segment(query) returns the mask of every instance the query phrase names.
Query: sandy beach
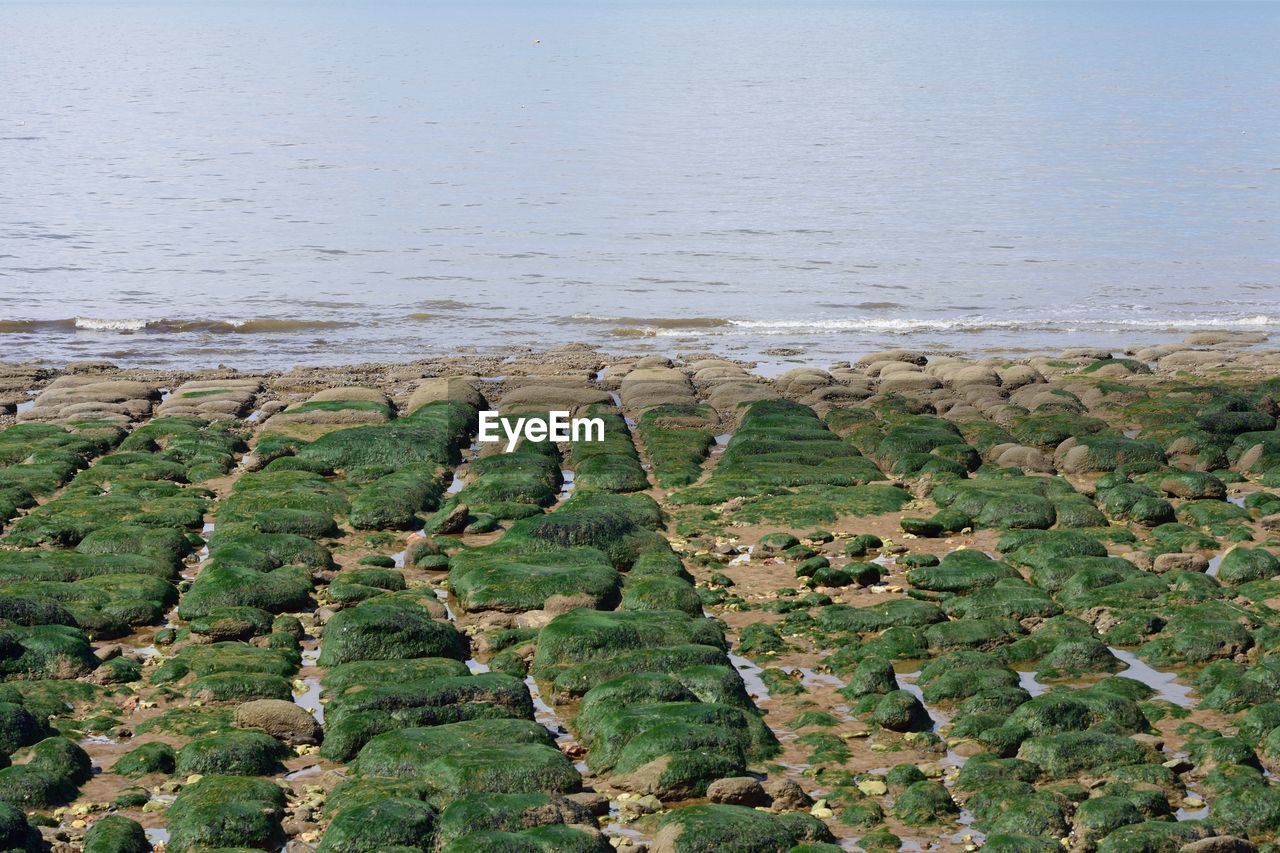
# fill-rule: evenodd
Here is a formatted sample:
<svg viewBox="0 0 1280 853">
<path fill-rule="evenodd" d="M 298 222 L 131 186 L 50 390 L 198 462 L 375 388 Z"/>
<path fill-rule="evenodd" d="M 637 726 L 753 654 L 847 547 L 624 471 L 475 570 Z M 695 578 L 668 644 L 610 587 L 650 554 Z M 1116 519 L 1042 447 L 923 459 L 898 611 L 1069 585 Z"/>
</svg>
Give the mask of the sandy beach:
<svg viewBox="0 0 1280 853">
<path fill-rule="evenodd" d="M 104 362 L 0 369 L 0 674 L 0 711 L 13 767 L 0 770 L 0 813 L 9 846 L 77 850 L 250 846 L 268 849 L 639 850 L 1251 850 L 1280 830 L 1269 771 L 1280 757 L 1273 688 L 1280 554 L 1279 353 L 1257 334 L 1203 332 L 1125 353 L 1077 349 L 999 361 L 894 349 L 820 366 L 734 362 L 709 352 L 607 356 L 588 348 L 270 372 L 118 369 Z M 603 419 L 603 441 L 523 443 L 513 452 L 474 441 L 480 410 L 516 418 L 559 410 Z"/>
</svg>

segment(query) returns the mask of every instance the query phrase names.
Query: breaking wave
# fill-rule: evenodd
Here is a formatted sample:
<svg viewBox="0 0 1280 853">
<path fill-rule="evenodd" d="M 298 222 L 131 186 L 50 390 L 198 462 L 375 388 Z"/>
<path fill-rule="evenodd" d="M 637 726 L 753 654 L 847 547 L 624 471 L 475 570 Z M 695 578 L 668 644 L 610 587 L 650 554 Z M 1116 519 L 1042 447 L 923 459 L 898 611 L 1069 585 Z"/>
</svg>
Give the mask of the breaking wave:
<svg viewBox="0 0 1280 853">
<path fill-rule="evenodd" d="M 1262 330 L 1280 326 L 1280 316 L 1259 314 L 1239 317 L 1125 318 L 1100 318 L 1086 317 L 1051 319 L 1001 318 L 980 316 L 957 318 L 838 318 L 807 320 L 732 320 L 727 324 L 734 329 L 758 335 L 830 334 L 853 332 L 906 335 L 924 333 L 1043 332 L 1065 333 L 1090 331 L 1163 330 L 1174 332 L 1191 329 L 1247 329 Z M 664 331 L 655 329 L 655 334 L 662 335 Z"/>
<path fill-rule="evenodd" d="M 58 332 L 73 333 L 78 331 L 161 334 L 201 333 L 210 334 L 284 334 L 342 328 L 356 324 L 336 321 L 314 320 L 258 319 L 234 320 L 182 320 L 160 319 L 153 320 L 126 318 L 121 319 L 77 317 L 51 320 L 0 320 L 0 334 L 31 334 L 45 332 Z"/>
</svg>

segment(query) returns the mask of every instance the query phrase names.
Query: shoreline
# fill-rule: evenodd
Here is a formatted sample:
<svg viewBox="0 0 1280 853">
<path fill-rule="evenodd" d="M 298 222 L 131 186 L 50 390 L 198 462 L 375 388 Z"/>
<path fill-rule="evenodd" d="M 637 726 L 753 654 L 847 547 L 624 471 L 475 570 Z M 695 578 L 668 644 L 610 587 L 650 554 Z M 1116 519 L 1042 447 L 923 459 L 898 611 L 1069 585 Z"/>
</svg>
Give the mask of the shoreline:
<svg viewBox="0 0 1280 853">
<path fill-rule="evenodd" d="M 184 381 L 237 377 L 304 389 L 327 383 L 331 385 L 377 383 L 394 385 L 410 380 L 453 375 L 476 375 L 501 385 L 509 373 L 516 378 L 563 371 L 571 373 L 631 363 L 643 359 L 667 358 L 677 364 L 717 358 L 741 367 L 760 380 L 772 380 L 796 370 L 840 370 L 875 352 L 851 352 L 847 360 L 832 360 L 796 347 L 779 347 L 749 358 L 734 354 L 732 350 L 705 348 L 655 350 L 646 348 L 623 352 L 579 342 L 542 350 L 523 346 L 496 349 L 458 348 L 453 355 L 401 360 L 379 360 L 321 365 L 299 364 L 286 368 L 239 368 L 233 363 L 213 367 L 125 366 L 106 357 L 59 363 L 32 361 L 0 361 L 0 426 L 13 422 L 16 407 L 29 402 L 57 376 L 102 374 L 175 388 Z M 1264 372 L 1279 363 L 1280 351 L 1267 348 L 1268 336 L 1258 331 L 1194 331 L 1178 341 L 1112 349 L 1090 346 L 1075 346 L 1053 351 L 1030 347 L 993 353 L 980 350 L 966 354 L 951 348 L 893 348 L 914 351 L 934 362 L 965 362 L 974 366 L 1026 364 L 1087 356 L 1136 359 L 1157 373 L 1164 363 L 1166 372 L 1226 370 Z"/>
<path fill-rule="evenodd" d="M 1083 346 L 1129 353 L 1184 336 L 1226 337 L 1240 343 L 1265 343 L 1280 320 L 1264 314 L 1242 318 L 1198 317 L 1154 321 L 1048 320 L 821 320 L 735 321 L 706 319 L 608 318 L 586 321 L 552 317 L 540 322 L 530 317 L 458 317 L 447 313 L 399 321 L 375 318 L 361 320 L 129 321 L 0 321 L 0 340 L 14 361 L 34 361 L 57 366 L 102 357 L 129 368 L 161 370 L 212 369 L 221 363 L 259 372 L 286 370 L 294 366 L 331 367 L 451 358 L 460 354 L 505 357 L 514 353 L 587 347 L 612 356 L 713 352 L 722 357 L 750 361 L 785 359 L 786 363 L 818 367 L 853 354 L 900 348 L 964 357 L 1019 357 Z"/>
</svg>

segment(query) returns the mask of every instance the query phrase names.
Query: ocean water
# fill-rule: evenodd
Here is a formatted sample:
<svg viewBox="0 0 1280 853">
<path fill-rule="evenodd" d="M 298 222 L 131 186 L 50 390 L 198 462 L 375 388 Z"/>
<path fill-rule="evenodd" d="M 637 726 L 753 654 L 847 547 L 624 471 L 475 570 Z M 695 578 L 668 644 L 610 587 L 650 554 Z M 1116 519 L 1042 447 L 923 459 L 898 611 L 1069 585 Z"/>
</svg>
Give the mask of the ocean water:
<svg viewBox="0 0 1280 853">
<path fill-rule="evenodd" d="M 130 364 L 275 366 L 417 358 L 455 351 L 584 342 L 619 350 L 711 348 L 741 357 L 789 347 L 818 363 L 888 346 L 1010 351 L 1092 344 L 1123 347 L 1207 328 L 1280 329 L 1280 5 L 1262 2 L 644 2 L 0 2 L 0 360 L 107 358 Z"/>
</svg>

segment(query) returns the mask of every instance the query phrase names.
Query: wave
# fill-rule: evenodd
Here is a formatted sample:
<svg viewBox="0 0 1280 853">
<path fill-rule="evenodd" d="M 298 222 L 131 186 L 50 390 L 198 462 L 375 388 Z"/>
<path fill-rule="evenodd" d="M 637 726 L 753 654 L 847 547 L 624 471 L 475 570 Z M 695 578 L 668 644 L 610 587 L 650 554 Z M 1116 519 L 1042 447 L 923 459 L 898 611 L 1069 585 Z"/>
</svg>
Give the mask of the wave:
<svg viewBox="0 0 1280 853">
<path fill-rule="evenodd" d="M 699 329 L 714 335 L 752 334 L 759 335 L 816 335 L 855 332 L 889 335 L 905 335 L 926 333 L 1037 332 L 1064 333 L 1092 331 L 1096 332 L 1134 330 L 1242 329 L 1261 330 L 1280 326 L 1280 315 L 1257 314 L 1244 316 L 1130 317 L 1111 318 L 1084 316 L 1054 318 L 1034 317 L 996 317 L 981 315 L 962 317 L 831 317 L 815 319 L 779 319 L 761 320 L 706 318 L 633 318 L 580 314 L 558 320 L 562 324 L 609 325 L 608 335 L 629 337 L 680 336 Z"/>
<path fill-rule="evenodd" d="M 1083 317 L 1050 319 L 1040 318 L 1002 318 L 981 316 L 960 318 L 855 318 L 804 320 L 732 320 L 731 326 L 758 334 L 831 333 L 855 331 L 895 334 L 1002 331 L 1024 331 L 1067 332 L 1137 329 L 1168 330 L 1234 328 L 1261 329 L 1280 326 L 1280 316 L 1259 314 L 1241 317 L 1111 318 Z"/>
<path fill-rule="evenodd" d="M 117 318 L 98 318 L 78 317 L 64 319 L 42 320 L 0 320 L 0 334 L 32 334 L 44 332 L 74 333 L 78 331 L 159 334 L 201 333 L 208 334 L 284 334 L 342 328 L 357 324 L 336 321 L 314 320 L 253 319 L 237 320 L 193 320 Z"/>
<path fill-rule="evenodd" d="M 735 324 L 733 320 L 709 317 L 669 318 L 642 318 L 603 316 L 584 314 L 577 314 L 557 320 L 562 324 L 611 324 L 622 327 L 665 329 L 692 329 L 726 327 Z"/>
<path fill-rule="evenodd" d="M 34 333 L 42 331 L 54 331 L 58 330 L 73 331 L 75 327 L 75 319 L 67 319 L 65 320 L 0 320 L 0 334 L 17 334 Z"/>
</svg>

